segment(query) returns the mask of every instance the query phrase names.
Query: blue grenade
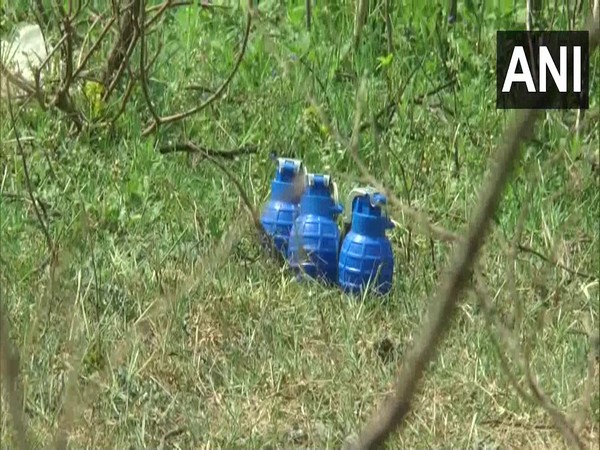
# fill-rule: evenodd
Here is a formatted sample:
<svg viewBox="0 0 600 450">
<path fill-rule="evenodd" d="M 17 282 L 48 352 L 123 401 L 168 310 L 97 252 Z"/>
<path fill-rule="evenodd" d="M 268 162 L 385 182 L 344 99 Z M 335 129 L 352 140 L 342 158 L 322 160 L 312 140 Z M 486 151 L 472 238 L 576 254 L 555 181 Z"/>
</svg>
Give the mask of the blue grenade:
<svg viewBox="0 0 600 450">
<path fill-rule="evenodd" d="M 265 208 L 260 220 L 263 227 L 267 235 L 271 238 L 276 249 L 284 256 L 287 254 L 287 250 L 291 228 L 294 220 L 297 216 L 299 201 L 304 188 L 304 181 L 305 169 L 301 161 L 296 159 L 276 158 L 277 168 L 275 177 L 271 184 L 271 197 Z"/>
<path fill-rule="evenodd" d="M 385 233 L 394 226 L 388 216 L 382 211 L 387 203 L 386 197 L 371 187 L 355 189 L 350 193 L 346 210 L 346 224 L 350 226 L 350 230 L 343 240 L 339 256 L 338 277 L 339 284 L 345 292 L 354 294 L 361 293 L 369 284 L 378 294 L 385 294 L 391 290 L 394 265 L 393 254 L 391 244 Z"/>
<path fill-rule="evenodd" d="M 337 187 L 328 175 L 307 174 L 306 179 L 306 188 L 300 202 L 299 215 L 294 222 L 291 232 L 288 253 L 288 259 L 292 268 L 298 276 L 304 274 L 312 278 L 318 278 L 331 283 L 336 283 L 339 246 L 341 237 L 340 231 L 336 222 L 336 217 L 343 212 L 343 208 L 337 201 Z"/>
</svg>

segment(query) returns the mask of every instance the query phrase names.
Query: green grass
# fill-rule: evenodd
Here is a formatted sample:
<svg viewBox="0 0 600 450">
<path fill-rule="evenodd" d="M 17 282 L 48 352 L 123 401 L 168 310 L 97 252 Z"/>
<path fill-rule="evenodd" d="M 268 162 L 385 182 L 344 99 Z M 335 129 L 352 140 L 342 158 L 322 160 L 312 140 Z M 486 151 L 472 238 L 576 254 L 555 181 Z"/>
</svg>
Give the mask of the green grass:
<svg viewBox="0 0 600 450">
<path fill-rule="evenodd" d="M 1 121 L 0 284 L 13 342 L 19 349 L 25 413 L 31 440 L 41 447 L 49 445 L 59 426 L 68 426 L 71 447 L 131 447 L 167 445 L 188 448 L 338 447 L 356 432 L 392 387 L 393 380 L 418 331 L 451 247 L 419 234 L 414 224 L 396 210 L 390 212 L 399 225 L 390 234 L 396 257 L 395 287 L 386 302 L 371 297 L 359 302 L 314 282 L 293 283 L 288 272 L 264 258 L 235 186 L 209 161 L 181 154 L 161 155 L 156 148 L 167 141 L 190 140 L 207 147 L 228 150 L 252 143 L 259 151 L 228 164 L 259 208 L 266 202 L 274 169 L 268 153 L 303 159 L 311 171 L 332 173 L 343 196 L 360 183 L 360 174 L 347 149 L 341 146 L 309 107 L 312 96 L 346 137 L 352 130 L 358 81 L 336 78 L 338 71 L 365 75 L 369 93 L 365 116 L 375 115 L 403 85 L 407 85 L 393 120 L 375 138 L 368 128 L 361 136 L 360 156 L 371 171 L 405 203 L 426 213 L 433 222 L 461 232 L 473 209 L 489 156 L 493 153 L 511 113 L 495 110 L 495 30 L 523 27 L 523 11 L 512 12 L 512 5 L 474 9 L 464 6 L 460 23 L 448 28 L 440 9 L 421 2 L 403 2 L 393 15 L 395 52 L 390 64 L 378 70 L 379 57 L 386 57 L 385 41 L 366 26 L 364 43 L 348 65 L 338 63 L 352 36 L 352 5 L 316 9 L 312 33 L 304 31 L 303 9 L 266 7 L 261 21 L 254 24 L 246 56 L 224 99 L 186 121 L 161 128 L 157 136 L 139 137 L 151 118 L 139 87 L 113 132 L 91 131 L 71 139 L 63 116 L 31 107 L 21 112 L 18 127 L 26 153 L 34 194 L 43 203 L 51 235 L 59 247 L 55 264 L 47 265 L 48 249 L 27 193 L 23 167 L 4 102 Z M 600 193 L 597 176 L 585 156 L 598 150 L 598 54 L 592 62 L 591 118 L 579 139 L 569 128 L 576 112 L 548 112 L 524 150 L 524 160 L 511 181 L 481 261 L 493 302 L 507 323 L 515 322 L 520 340 L 531 343 L 530 363 L 541 387 L 569 417 L 581 409 L 592 335 L 598 331 Z M 405 428 L 390 442 L 390 448 L 469 447 L 491 445 L 514 448 L 560 448 L 565 445 L 546 412 L 520 399 L 505 375 L 484 317 L 472 293 L 468 295 L 419 392 Z M 207 12 L 193 7 L 173 9 L 170 20 L 148 42 L 151 55 L 163 39 L 162 54 L 149 79 L 155 108 L 165 116 L 200 103 L 202 94 L 183 89 L 193 83 L 215 89 L 228 74 L 237 55 L 246 18 L 241 10 Z M 515 269 L 516 299 L 508 289 L 506 241 L 510 241 L 528 194 L 532 198 L 520 243 L 554 258 L 564 266 L 595 276 L 595 281 L 573 275 L 529 253 L 519 252 Z M 584 417 L 582 436 L 597 443 L 600 414 L 597 365 L 590 411 Z M 1 397 L 1 446 L 16 446 L 5 396 Z M 26 8 L 8 6 L 3 32 L 25 17 Z M 419 102 L 412 101 L 446 83 L 454 72 L 457 84 Z M 553 28 L 566 28 L 564 15 L 556 13 Z M 514 310 L 520 303 L 524 311 L 520 320 Z M 394 350 L 381 350 L 389 340 Z"/>
</svg>

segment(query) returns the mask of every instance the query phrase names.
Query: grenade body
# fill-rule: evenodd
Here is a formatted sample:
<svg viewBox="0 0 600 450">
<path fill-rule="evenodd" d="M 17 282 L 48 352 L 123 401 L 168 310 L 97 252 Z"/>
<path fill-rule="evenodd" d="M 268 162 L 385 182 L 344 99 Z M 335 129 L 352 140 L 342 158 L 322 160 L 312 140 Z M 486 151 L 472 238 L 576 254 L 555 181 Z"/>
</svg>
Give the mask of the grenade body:
<svg viewBox="0 0 600 450">
<path fill-rule="evenodd" d="M 291 231 L 288 252 L 288 262 L 299 279 L 304 276 L 335 284 L 337 280 L 338 257 L 341 234 L 335 218 L 343 211 L 342 205 L 337 204 L 332 194 L 332 186 L 335 193 L 335 185 L 327 175 L 315 175 L 311 174 L 307 176 L 306 189 L 300 201 L 299 214 L 295 220 Z"/>
<path fill-rule="evenodd" d="M 367 287 L 382 295 L 388 293 L 392 286 L 394 259 L 391 244 L 385 233 L 387 229 L 393 228 L 393 222 L 382 212 L 382 208 L 386 203 L 386 198 L 372 189 L 362 189 L 353 191 L 350 202 L 351 217 L 350 230 L 344 238 L 340 251 L 338 269 L 338 283 L 345 292 L 353 294 L 361 294 Z"/>
<path fill-rule="evenodd" d="M 271 196 L 264 210 L 260 220 L 265 232 L 272 240 L 275 248 L 282 256 L 286 256 L 288 247 L 290 232 L 295 218 L 297 217 L 299 205 L 299 201 L 303 190 L 304 176 L 302 172 L 304 168 L 301 161 L 292 159 L 277 158 L 277 166 L 276 175 L 271 184 Z M 262 243 L 266 245 L 269 243 Z"/>
</svg>

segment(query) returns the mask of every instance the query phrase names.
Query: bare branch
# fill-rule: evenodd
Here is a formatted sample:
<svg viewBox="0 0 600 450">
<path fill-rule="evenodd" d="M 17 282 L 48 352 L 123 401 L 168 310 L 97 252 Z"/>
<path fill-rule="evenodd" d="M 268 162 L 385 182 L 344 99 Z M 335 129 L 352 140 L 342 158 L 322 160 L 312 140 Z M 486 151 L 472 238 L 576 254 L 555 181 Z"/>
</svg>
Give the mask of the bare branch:
<svg viewBox="0 0 600 450">
<path fill-rule="evenodd" d="M 124 113 L 129 100 L 134 89 L 135 85 L 137 81 L 135 77 L 130 77 L 118 111 L 116 113 L 110 120 L 111 126 L 115 124 L 119 117 Z"/>
<path fill-rule="evenodd" d="M 352 138 L 352 142 L 348 143 L 341 135 L 338 129 L 332 125 L 328 118 L 316 102 L 311 98 L 312 106 L 319 112 L 321 120 L 325 123 L 335 136 L 337 141 L 344 147 L 350 149 L 350 153 L 353 159 L 360 171 L 364 180 L 379 190 L 387 196 L 391 206 L 399 210 L 420 226 L 422 232 L 428 236 L 446 242 L 453 242 L 458 240 L 459 236 L 455 233 L 431 222 L 424 214 L 410 207 L 403 204 L 393 193 L 374 178 L 362 162 L 358 154 L 358 144 L 361 124 L 355 121 Z M 357 98 L 357 111 L 360 107 L 360 102 Z"/>
<path fill-rule="evenodd" d="M 34 70 L 35 92 L 35 97 L 37 98 L 38 102 L 42 109 L 46 109 L 46 105 L 45 94 L 42 90 L 41 85 L 41 74 L 44 69 L 48 64 L 57 51 L 60 49 L 64 42 L 68 39 L 68 35 L 64 34 L 56 45 L 52 49 L 38 67 Z"/>
<path fill-rule="evenodd" d="M 200 152 L 226 175 L 234 183 L 240 194 L 242 200 L 248 209 L 253 219 L 253 222 L 258 230 L 264 233 L 259 214 L 252 204 L 240 181 L 233 175 L 231 171 L 208 152 L 205 152 L 202 148 L 190 143 L 188 143 Z"/>
<path fill-rule="evenodd" d="M 152 6 L 146 9 L 146 12 L 149 13 L 154 11 L 158 11 L 157 14 L 171 7 L 191 6 L 195 3 L 191 0 L 181 0 L 183 1 L 166 0 L 161 4 Z M 204 7 L 207 6 L 212 6 L 210 5 L 206 5 L 200 4 Z"/>
<path fill-rule="evenodd" d="M 92 46 L 88 52 L 82 58 L 82 53 L 80 53 L 79 61 L 78 66 L 73 75 L 76 78 L 85 68 L 89 60 L 94 53 L 99 47 L 102 42 L 117 19 L 117 17 L 113 16 L 101 31 L 100 35 L 96 41 Z M 99 16 L 93 23 L 88 31 L 88 34 L 85 39 L 87 39 L 90 33 L 102 16 Z M 83 53 L 83 47 L 82 50 Z"/>
<path fill-rule="evenodd" d="M 133 34 L 129 46 L 124 55 L 122 60 L 120 60 L 120 65 L 112 77 L 111 82 L 105 90 L 103 97 L 103 101 L 106 101 L 110 96 L 114 90 L 124 71 L 129 63 L 129 59 L 134 50 L 137 40 L 139 36 L 138 35 L 135 27 L 134 26 Z"/>
<path fill-rule="evenodd" d="M 567 272 L 571 274 L 582 278 L 594 280 L 598 280 L 598 276 L 591 275 L 568 267 L 560 263 L 553 258 L 548 257 L 537 251 L 527 246 L 522 244 L 518 244 L 517 247 L 518 250 L 523 252 L 532 254 L 536 256 L 546 262 L 554 265 Z"/>
<path fill-rule="evenodd" d="M 65 63 L 65 75 L 63 76 L 62 85 L 60 90 L 63 94 L 67 95 L 72 82 L 73 82 L 74 68 L 74 53 L 73 36 L 74 32 L 71 20 L 69 17 L 65 17 L 62 22 L 63 28 L 63 35 L 67 37 L 63 42 L 62 47 L 64 48 L 63 59 Z"/>
<path fill-rule="evenodd" d="M 165 0 L 162 4 L 158 5 L 148 8 L 145 12 L 157 11 L 147 22 L 143 21 L 141 22 L 146 29 L 147 29 L 159 20 L 164 14 L 167 9 L 171 7 L 185 6 L 189 6 L 193 5 L 193 1 L 190 0 L 186 1 L 181 1 Z"/>
<path fill-rule="evenodd" d="M 19 74 L 14 73 L 0 60 L 0 73 L 5 77 L 7 82 L 5 87 L 8 91 L 10 88 L 9 82 L 13 84 L 23 91 L 28 95 L 35 96 L 36 91 L 34 87 L 26 80 Z"/>
<path fill-rule="evenodd" d="M 213 95 L 211 95 L 208 99 L 198 106 L 187 111 L 165 117 L 161 117 L 158 121 L 154 121 L 142 132 L 142 136 L 147 136 L 156 130 L 160 125 L 175 122 L 184 119 L 201 111 L 207 107 L 220 97 L 233 79 L 239 68 L 244 57 L 248 42 L 252 23 L 252 14 L 249 12 L 247 16 L 247 23 L 243 39 L 241 50 L 234 67 L 230 74 Z"/>
<path fill-rule="evenodd" d="M 146 13 L 157 11 L 152 17 L 145 22 L 145 27 L 147 29 L 156 23 L 164 14 L 167 9 L 172 8 L 188 6 L 193 6 L 194 2 L 191 0 L 173 1 L 175 0 L 166 0 L 161 4 L 152 6 L 146 9 Z M 196 6 L 198 6 L 204 9 L 229 9 L 230 7 L 226 5 L 219 5 L 210 3 L 204 0 L 200 0 L 202 1 L 198 1 Z"/>
<path fill-rule="evenodd" d="M 356 449 L 379 449 L 390 435 L 404 420 L 410 410 L 411 403 L 427 365 L 436 354 L 436 349 L 450 327 L 460 295 L 471 277 L 471 271 L 488 230 L 490 219 L 500 203 L 500 198 L 512 169 L 519 158 L 521 144 L 530 137 L 539 114 L 540 110 L 528 110 L 517 115 L 512 124 L 504 134 L 503 143 L 497 153 L 496 161 L 491 163 L 486 182 L 482 188 L 465 240 L 454 250 L 449 267 L 449 272 L 445 275 L 434 299 L 430 303 L 430 310 L 415 346 L 406 359 L 400 371 L 394 392 L 379 411 L 370 419 L 360 436 Z M 594 51 L 600 36 L 600 26 L 593 22 L 589 24 L 590 32 L 590 54 Z M 540 397 L 539 392 L 533 392 Z"/>
<path fill-rule="evenodd" d="M 112 91 L 125 68 L 126 61 L 130 56 L 136 41 L 139 36 L 136 36 L 134 22 L 137 22 L 139 13 L 141 0 L 133 0 L 123 11 L 124 16 L 121 22 L 119 36 L 109 55 L 103 77 L 103 84 L 106 90 L 104 100 L 106 100 Z"/>
<path fill-rule="evenodd" d="M 147 47 L 146 42 L 144 20 L 145 22 L 145 8 L 144 1 L 140 3 L 139 20 L 134 21 L 133 23 L 139 35 L 141 47 L 140 50 L 140 81 L 142 92 L 150 112 L 155 122 L 160 121 L 160 118 L 156 111 L 151 99 L 148 88 L 147 81 L 146 62 L 145 62 Z M 131 74 L 132 78 L 133 74 Z"/>
<path fill-rule="evenodd" d="M 482 283 L 477 280 L 475 290 L 489 326 L 493 325 L 498 334 L 499 342 L 493 342 L 503 366 L 503 373 L 507 375 L 511 384 L 523 399 L 535 406 L 543 408 L 550 416 L 555 426 L 569 445 L 573 448 L 580 450 L 585 448 L 579 437 L 566 417 L 543 391 L 540 387 L 531 371 L 529 361 L 524 352 L 520 348 L 517 337 L 505 326 L 498 319 Z M 519 364 L 524 372 L 529 393 L 522 387 L 511 370 L 511 365 L 504 354 L 505 350 L 509 350 L 515 362 Z"/>
<path fill-rule="evenodd" d="M 70 97 L 69 89 L 74 79 L 72 71 L 72 52 L 73 50 L 71 22 L 67 19 L 62 22 L 64 33 L 61 38 L 44 59 L 39 66 L 32 70 L 34 79 L 33 83 L 28 81 L 19 74 L 14 73 L 0 61 L 0 71 L 6 78 L 8 82 L 16 86 L 26 93 L 27 98 L 26 103 L 32 98 L 36 98 L 41 108 L 45 110 L 48 106 L 50 94 L 42 88 L 41 76 L 42 72 L 60 48 L 65 56 L 66 66 L 65 74 L 61 78 L 61 85 L 50 104 L 68 116 L 79 130 L 83 127 L 83 121 L 80 114 L 76 111 Z"/>
<path fill-rule="evenodd" d="M 180 145 L 181 149 L 185 148 L 185 151 L 190 151 L 201 154 L 225 174 L 235 186 L 239 193 L 241 199 L 251 216 L 253 224 L 259 236 L 260 242 L 264 243 L 270 254 L 276 257 L 281 257 L 280 253 L 276 251 L 275 245 L 273 240 L 266 232 L 260 220 L 260 215 L 258 210 L 253 205 L 248 195 L 239 180 L 217 157 L 225 157 L 227 160 L 232 158 L 228 155 L 237 151 L 221 152 L 207 150 L 188 141 L 184 144 Z M 168 147 L 162 147 L 160 153 L 169 153 Z M 249 154 L 249 151 L 244 152 Z"/>
<path fill-rule="evenodd" d="M 153 66 L 161 52 L 163 47 L 163 45 L 162 41 L 158 43 L 158 47 L 154 56 L 147 63 L 143 68 L 143 70 L 147 73 L 152 66 Z"/>
<path fill-rule="evenodd" d="M 38 205 L 38 203 L 33 193 L 33 188 L 30 177 L 26 156 L 20 140 L 20 139 L 12 106 L 11 92 L 9 87 L 8 92 L 8 108 L 12 127 L 15 134 L 16 144 L 20 154 L 22 162 L 27 191 L 36 216 L 40 224 L 50 254 L 54 254 L 55 247 L 49 231 L 40 211 Z"/>
<path fill-rule="evenodd" d="M 514 123 L 505 137 L 506 145 L 498 152 L 498 161 L 489 173 L 488 179 L 477 203 L 479 206 L 475 212 L 464 244 L 456 249 L 449 265 L 451 271 L 445 276 L 436 296 L 430 303 L 431 307 L 427 321 L 424 325 L 419 339 L 401 369 L 394 393 L 378 415 L 369 421 L 360 438 L 359 449 L 375 449 L 380 447 L 394 429 L 404 420 L 410 409 L 410 403 L 428 363 L 433 357 L 437 346 L 449 327 L 460 295 L 470 276 L 470 270 L 482 244 L 489 225 L 489 219 L 499 204 L 500 195 L 520 149 L 520 144 L 530 135 L 535 119 L 538 114 L 534 109 L 525 113 L 521 120 Z"/>
<path fill-rule="evenodd" d="M 234 160 L 239 156 L 244 155 L 255 154 L 258 150 L 258 148 L 254 146 L 247 146 L 232 150 L 221 150 L 209 149 L 205 147 L 199 146 L 189 141 L 181 143 L 178 143 L 174 145 L 165 145 L 159 149 L 160 154 L 165 154 L 177 152 L 194 153 L 203 154 L 201 155 L 208 156 L 217 157 L 225 159 Z"/>
</svg>

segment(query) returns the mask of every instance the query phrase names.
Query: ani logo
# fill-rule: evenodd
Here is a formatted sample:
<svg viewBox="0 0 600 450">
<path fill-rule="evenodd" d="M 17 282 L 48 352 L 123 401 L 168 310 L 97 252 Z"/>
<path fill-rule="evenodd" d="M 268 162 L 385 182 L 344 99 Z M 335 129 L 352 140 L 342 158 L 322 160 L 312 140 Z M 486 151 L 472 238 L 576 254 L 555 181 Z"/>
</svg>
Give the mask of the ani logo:
<svg viewBox="0 0 600 450">
<path fill-rule="evenodd" d="M 558 31 L 497 31 L 497 109 L 589 109 L 589 32 L 585 31 L 570 32 Z"/>
</svg>

